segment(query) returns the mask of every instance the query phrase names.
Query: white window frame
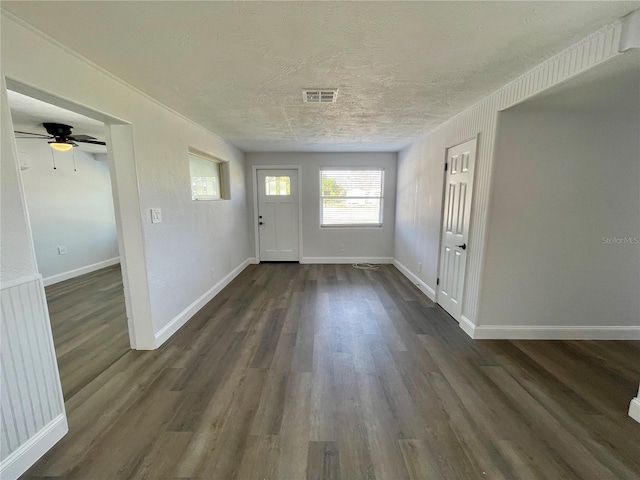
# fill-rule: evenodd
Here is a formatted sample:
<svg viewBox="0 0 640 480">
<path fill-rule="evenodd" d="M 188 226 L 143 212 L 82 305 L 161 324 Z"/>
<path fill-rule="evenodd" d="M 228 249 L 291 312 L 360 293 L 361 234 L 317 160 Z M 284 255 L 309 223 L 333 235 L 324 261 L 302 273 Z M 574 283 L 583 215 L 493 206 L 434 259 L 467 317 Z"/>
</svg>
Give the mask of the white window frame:
<svg viewBox="0 0 640 480">
<path fill-rule="evenodd" d="M 339 167 L 328 166 L 319 168 L 319 204 L 319 220 L 320 228 L 381 228 L 383 224 L 384 201 L 385 169 L 382 167 Z M 323 171 L 340 171 L 338 170 L 349 171 L 380 171 L 381 175 L 381 187 L 380 196 L 363 196 L 359 197 L 353 196 L 338 196 L 324 197 L 323 192 L 322 183 Z M 339 199 L 380 199 L 379 223 L 361 223 L 339 224 L 323 224 L 324 214 L 324 198 Z"/>
<path fill-rule="evenodd" d="M 228 186 L 227 171 L 227 163 L 223 160 L 207 154 L 193 148 L 189 148 L 188 151 L 189 173 L 189 184 L 192 201 L 196 201 L 200 202 L 205 201 L 218 201 L 230 199 Z M 220 193 L 218 198 L 207 198 L 210 196 L 195 196 L 193 193 L 193 179 L 191 169 L 191 155 L 212 163 L 217 166 L 218 170 L 219 186 Z"/>
</svg>

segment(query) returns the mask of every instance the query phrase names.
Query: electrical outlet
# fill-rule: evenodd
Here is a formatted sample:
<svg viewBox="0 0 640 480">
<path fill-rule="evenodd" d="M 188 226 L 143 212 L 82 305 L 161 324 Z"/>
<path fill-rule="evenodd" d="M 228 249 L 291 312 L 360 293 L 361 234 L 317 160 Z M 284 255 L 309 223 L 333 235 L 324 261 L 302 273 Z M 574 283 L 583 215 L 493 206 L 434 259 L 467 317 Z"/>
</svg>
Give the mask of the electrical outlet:
<svg viewBox="0 0 640 480">
<path fill-rule="evenodd" d="M 160 223 L 162 222 L 161 209 L 159 208 L 152 208 L 151 211 L 151 222 L 154 223 Z"/>
<path fill-rule="evenodd" d="M 339 251 L 341 252 L 345 252 L 345 246 L 344 244 L 340 244 L 339 247 Z"/>
<path fill-rule="evenodd" d="M 419 274 L 420 273 L 422 268 L 422 263 L 418 262 L 417 266 L 417 270 Z"/>
<path fill-rule="evenodd" d="M 58 246 L 58 251 L 59 255 L 63 255 L 67 254 L 67 247 L 65 246 Z"/>
</svg>

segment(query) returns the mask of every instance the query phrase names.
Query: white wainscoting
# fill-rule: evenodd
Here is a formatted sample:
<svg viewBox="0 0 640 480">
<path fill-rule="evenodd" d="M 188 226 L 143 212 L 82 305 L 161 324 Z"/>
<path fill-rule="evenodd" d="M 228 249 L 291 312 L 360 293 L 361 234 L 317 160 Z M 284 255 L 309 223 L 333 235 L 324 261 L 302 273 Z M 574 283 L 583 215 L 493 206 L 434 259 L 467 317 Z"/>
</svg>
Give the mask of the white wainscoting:
<svg viewBox="0 0 640 480">
<path fill-rule="evenodd" d="M 42 277 L 38 273 L 1 285 L 1 292 L 1 374 L 0 417 L 2 431 L 1 437 L 0 477 L 4 480 L 15 479 L 34 463 L 68 431 L 63 398 Z"/>
</svg>

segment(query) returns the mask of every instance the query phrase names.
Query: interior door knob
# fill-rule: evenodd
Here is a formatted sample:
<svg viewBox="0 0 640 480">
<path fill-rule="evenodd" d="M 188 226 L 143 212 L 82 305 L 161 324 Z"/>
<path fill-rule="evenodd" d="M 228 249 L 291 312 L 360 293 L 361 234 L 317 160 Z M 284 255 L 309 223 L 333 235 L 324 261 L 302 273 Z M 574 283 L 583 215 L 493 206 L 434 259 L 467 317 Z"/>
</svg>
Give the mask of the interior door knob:
<svg viewBox="0 0 640 480">
<path fill-rule="evenodd" d="M 467 246 L 465 242 L 464 244 L 456 246 L 458 248 L 463 249 L 461 250 L 466 250 Z"/>
</svg>

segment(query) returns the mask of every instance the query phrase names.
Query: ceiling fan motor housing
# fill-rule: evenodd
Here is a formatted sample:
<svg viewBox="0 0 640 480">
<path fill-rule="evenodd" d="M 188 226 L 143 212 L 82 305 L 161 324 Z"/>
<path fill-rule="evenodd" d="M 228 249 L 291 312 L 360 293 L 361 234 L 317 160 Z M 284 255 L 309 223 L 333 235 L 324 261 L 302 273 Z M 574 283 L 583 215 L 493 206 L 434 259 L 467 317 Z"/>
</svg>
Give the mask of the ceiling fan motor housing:
<svg viewBox="0 0 640 480">
<path fill-rule="evenodd" d="M 43 123 L 43 127 L 44 127 L 48 134 L 52 135 L 56 140 L 60 140 L 65 141 L 67 137 L 71 135 L 73 127 L 68 125 L 56 123 Z"/>
</svg>

